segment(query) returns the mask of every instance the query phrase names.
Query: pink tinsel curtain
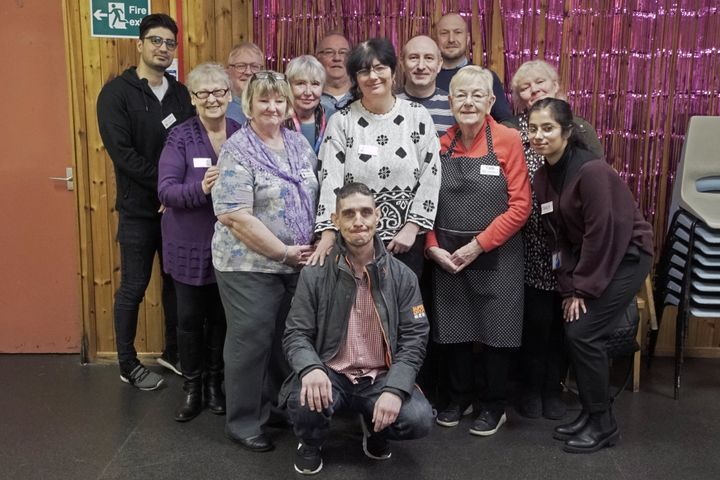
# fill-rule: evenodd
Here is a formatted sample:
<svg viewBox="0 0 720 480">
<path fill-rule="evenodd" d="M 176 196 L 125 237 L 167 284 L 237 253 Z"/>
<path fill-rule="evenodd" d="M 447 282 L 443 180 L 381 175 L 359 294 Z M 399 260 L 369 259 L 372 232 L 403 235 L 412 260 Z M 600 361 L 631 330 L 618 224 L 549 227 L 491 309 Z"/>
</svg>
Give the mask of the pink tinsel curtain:
<svg viewBox="0 0 720 480">
<path fill-rule="evenodd" d="M 414 35 L 431 33 L 435 21 L 444 13 L 455 10 L 465 16 L 476 36 L 475 63 L 498 65 L 506 86 L 520 63 L 535 58 L 542 58 L 558 67 L 563 85 L 575 112 L 594 124 L 609 159 L 631 188 L 647 218 L 653 222 L 659 245 L 663 233 L 672 185 L 689 117 L 695 115 L 720 115 L 720 4 L 715 0 L 498 0 L 345 0 L 255 0 L 254 41 L 265 50 L 269 67 L 281 70 L 290 59 L 301 54 L 314 52 L 316 44 L 329 31 L 342 31 L 353 43 L 377 36 L 389 37 L 397 48 Z M 493 22 L 494 9 L 499 10 L 501 22 Z"/>
</svg>

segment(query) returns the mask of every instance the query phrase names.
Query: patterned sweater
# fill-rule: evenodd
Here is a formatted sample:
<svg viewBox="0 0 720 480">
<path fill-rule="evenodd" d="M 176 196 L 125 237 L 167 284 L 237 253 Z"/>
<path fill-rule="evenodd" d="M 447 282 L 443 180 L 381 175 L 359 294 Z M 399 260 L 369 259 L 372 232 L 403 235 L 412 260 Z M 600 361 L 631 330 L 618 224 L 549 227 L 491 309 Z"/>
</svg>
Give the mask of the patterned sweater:
<svg viewBox="0 0 720 480">
<path fill-rule="evenodd" d="M 335 209 L 335 190 L 348 182 L 363 182 L 374 192 L 381 216 L 378 232 L 383 241 L 390 241 L 407 222 L 417 223 L 422 231 L 432 230 L 435 218 L 440 181 L 439 143 L 433 121 L 427 110 L 419 104 L 398 98 L 390 112 L 380 115 L 369 112 L 362 106 L 361 101 L 356 101 L 330 118 L 324 142 L 319 151 L 321 188 L 316 223 L 316 233 L 333 227 L 330 218 Z"/>
</svg>

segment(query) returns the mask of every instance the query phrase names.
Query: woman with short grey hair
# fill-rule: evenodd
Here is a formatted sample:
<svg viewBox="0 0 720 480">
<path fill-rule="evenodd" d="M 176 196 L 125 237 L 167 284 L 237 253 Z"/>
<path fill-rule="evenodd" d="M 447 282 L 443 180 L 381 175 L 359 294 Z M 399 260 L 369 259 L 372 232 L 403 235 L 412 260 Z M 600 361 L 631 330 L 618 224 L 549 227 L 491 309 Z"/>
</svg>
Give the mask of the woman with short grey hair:
<svg viewBox="0 0 720 480">
<path fill-rule="evenodd" d="M 320 103 L 326 77 L 326 73 L 321 63 L 314 57 L 310 55 L 302 55 L 291 60 L 287 66 L 285 74 L 293 94 L 293 115 L 286 123 L 286 127 L 303 134 L 317 155 L 323 139 L 327 122 L 324 110 Z"/>
<path fill-rule="evenodd" d="M 225 398 L 221 386 L 223 378 L 223 345 L 225 338 L 226 322 L 213 268 L 210 247 L 216 219 L 212 208 L 211 191 L 218 177 L 218 157 L 222 144 L 235 132 L 241 128 L 240 124 L 225 116 L 231 99 L 230 80 L 222 65 L 205 63 L 199 65 L 188 74 L 187 84 L 197 115 L 171 129 L 159 161 L 158 195 L 166 209 L 161 220 L 163 251 L 162 259 L 164 271 L 173 278 L 177 294 L 178 320 L 177 336 L 181 369 L 185 378 L 183 399 L 175 414 L 175 420 L 182 422 L 189 421 L 202 411 L 204 398 L 208 409 L 215 414 L 225 414 Z"/>
</svg>

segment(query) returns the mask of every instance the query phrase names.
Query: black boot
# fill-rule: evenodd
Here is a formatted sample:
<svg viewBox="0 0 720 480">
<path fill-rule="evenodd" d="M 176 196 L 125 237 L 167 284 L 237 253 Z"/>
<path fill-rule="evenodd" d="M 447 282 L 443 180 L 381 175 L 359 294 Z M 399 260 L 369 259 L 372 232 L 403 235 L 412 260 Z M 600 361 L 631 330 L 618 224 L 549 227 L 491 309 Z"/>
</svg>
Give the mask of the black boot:
<svg viewBox="0 0 720 480">
<path fill-rule="evenodd" d="M 175 412 L 175 420 L 179 422 L 187 422 L 199 415 L 202 410 L 202 382 L 200 377 L 185 380 L 183 388 L 185 395 L 181 404 Z"/>
<path fill-rule="evenodd" d="M 206 376 L 204 384 L 205 388 L 205 399 L 207 406 L 211 413 L 218 415 L 224 415 L 226 412 L 226 400 L 222 388 L 223 372 L 214 372 L 210 371 Z"/>
<path fill-rule="evenodd" d="M 203 335 L 202 331 L 198 332 L 188 331 L 183 331 L 178 329 L 178 339 L 179 353 L 183 375 L 185 379 L 183 387 L 184 396 L 181 404 L 175 412 L 175 420 L 181 422 L 186 422 L 196 417 L 201 411 L 203 407 L 202 356 L 202 341 Z"/>
<path fill-rule="evenodd" d="M 610 409 L 603 412 L 591 413 L 584 428 L 574 436 L 567 440 L 562 450 L 572 453 L 593 453 L 607 446 L 614 446 L 618 439 L 619 434 L 616 422 Z"/>
<path fill-rule="evenodd" d="M 575 435 L 584 428 L 587 423 L 590 415 L 583 409 L 578 417 L 572 422 L 555 427 L 553 434 L 553 438 L 565 441 Z"/>
</svg>

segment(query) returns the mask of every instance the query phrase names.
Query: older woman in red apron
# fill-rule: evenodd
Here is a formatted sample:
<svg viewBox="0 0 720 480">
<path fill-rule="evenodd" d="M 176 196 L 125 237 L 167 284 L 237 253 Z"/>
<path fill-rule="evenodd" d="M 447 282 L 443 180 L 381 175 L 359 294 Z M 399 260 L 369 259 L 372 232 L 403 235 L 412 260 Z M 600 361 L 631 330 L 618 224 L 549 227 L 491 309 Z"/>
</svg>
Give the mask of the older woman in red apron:
<svg viewBox="0 0 720 480">
<path fill-rule="evenodd" d="M 447 345 L 446 354 L 450 405 L 437 416 L 437 424 L 449 427 L 457 426 L 462 415 L 476 399 L 473 342 L 481 342 L 484 378 L 479 415 L 470 429 L 471 434 L 485 436 L 494 434 L 505 421 L 506 385 L 512 349 L 520 346 L 522 337 L 524 256 L 521 229 L 530 214 L 531 193 L 521 140 L 518 132 L 496 123 L 489 114 L 494 100 L 491 74 L 481 67 L 468 66 L 459 71 L 450 83 L 450 104 L 457 123 L 441 139 L 442 178 L 434 231 L 429 234 L 426 246 L 427 254 L 433 261 L 433 341 Z"/>
</svg>

